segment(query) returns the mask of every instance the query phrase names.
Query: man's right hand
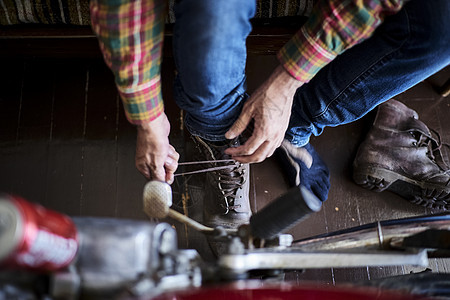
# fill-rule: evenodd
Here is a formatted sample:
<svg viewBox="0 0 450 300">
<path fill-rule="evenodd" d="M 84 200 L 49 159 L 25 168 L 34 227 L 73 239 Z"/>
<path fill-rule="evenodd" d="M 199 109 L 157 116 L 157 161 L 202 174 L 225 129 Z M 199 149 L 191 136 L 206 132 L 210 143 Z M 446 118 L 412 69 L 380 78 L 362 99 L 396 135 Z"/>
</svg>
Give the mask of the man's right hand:
<svg viewBox="0 0 450 300">
<path fill-rule="evenodd" d="M 170 130 L 170 124 L 166 116 L 163 112 L 159 117 L 148 123 L 138 125 L 137 130 L 137 140 L 135 161 L 137 169 L 149 180 L 158 180 L 171 184 L 174 179 L 174 173 L 178 166 L 179 155 L 170 143 L 168 138 Z"/>
</svg>

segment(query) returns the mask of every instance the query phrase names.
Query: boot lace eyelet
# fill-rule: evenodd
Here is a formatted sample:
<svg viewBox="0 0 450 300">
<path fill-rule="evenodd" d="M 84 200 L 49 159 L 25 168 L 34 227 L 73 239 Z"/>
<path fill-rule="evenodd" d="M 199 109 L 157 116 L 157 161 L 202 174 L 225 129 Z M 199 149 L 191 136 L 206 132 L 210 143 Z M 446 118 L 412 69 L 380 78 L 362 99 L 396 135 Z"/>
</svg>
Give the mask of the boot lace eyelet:
<svg viewBox="0 0 450 300">
<path fill-rule="evenodd" d="M 418 145 L 417 142 L 412 142 L 413 147 L 414 146 L 417 146 Z"/>
</svg>

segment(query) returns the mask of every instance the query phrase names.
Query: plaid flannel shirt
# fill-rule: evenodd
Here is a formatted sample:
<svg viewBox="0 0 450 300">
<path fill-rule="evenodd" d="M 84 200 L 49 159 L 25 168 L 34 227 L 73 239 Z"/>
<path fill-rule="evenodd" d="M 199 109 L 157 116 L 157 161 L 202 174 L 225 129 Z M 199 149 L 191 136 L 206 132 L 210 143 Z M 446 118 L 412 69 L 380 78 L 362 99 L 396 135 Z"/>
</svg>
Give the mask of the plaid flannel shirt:
<svg viewBox="0 0 450 300">
<path fill-rule="evenodd" d="M 298 80 L 302 82 L 308 82 L 322 68 L 330 62 L 338 55 L 355 45 L 370 37 L 374 31 L 382 22 L 385 16 L 394 14 L 399 11 L 406 0 L 320 0 L 316 4 L 308 20 L 302 27 L 278 53 L 278 58 L 281 63 L 290 74 Z"/>
<path fill-rule="evenodd" d="M 166 5 L 165 0 L 91 0 L 91 19 L 92 27 L 97 36 L 106 63 L 115 75 L 115 81 L 123 103 L 127 118 L 133 125 L 152 121 L 164 111 L 161 89 L 160 68 Z M 406 0 L 319 0 L 307 22 L 279 52 L 278 57 L 281 63 L 291 75 L 300 81 L 307 82 L 323 67 L 345 50 L 371 36 L 376 27 L 381 24 L 385 16 L 398 12 Z"/>
<path fill-rule="evenodd" d="M 115 75 L 115 81 L 124 106 L 127 119 L 134 124 L 139 124 L 153 120 L 161 114 L 164 110 L 161 90 L 160 73 L 161 54 L 163 39 L 166 4 L 166 0 L 91 0 L 90 5 L 92 27 L 97 36 L 106 63 Z"/>
</svg>

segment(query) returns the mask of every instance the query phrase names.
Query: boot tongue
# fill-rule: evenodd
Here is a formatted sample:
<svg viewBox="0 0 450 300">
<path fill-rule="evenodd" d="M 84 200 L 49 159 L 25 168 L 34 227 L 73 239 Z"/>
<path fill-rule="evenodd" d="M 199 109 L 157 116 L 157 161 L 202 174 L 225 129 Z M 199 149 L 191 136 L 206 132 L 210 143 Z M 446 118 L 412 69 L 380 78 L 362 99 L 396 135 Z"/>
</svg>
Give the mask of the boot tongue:
<svg viewBox="0 0 450 300">
<path fill-rule="evenodd" d="M 419 132 L 426 136 L 431 138 L 431 133 L 427 126 L 421 121 L 413 118 L 410 118 L 400 126 L 399 130 L 402 131 L 407 131 L 409 132 L 414 131 Z"/>
</svg>

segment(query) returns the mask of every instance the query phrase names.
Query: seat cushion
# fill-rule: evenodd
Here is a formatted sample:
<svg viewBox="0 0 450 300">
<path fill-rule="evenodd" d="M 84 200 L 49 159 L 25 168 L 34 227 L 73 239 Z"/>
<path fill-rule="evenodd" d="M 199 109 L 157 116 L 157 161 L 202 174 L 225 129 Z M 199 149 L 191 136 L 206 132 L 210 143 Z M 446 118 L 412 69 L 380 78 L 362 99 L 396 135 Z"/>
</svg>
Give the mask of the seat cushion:
<svg viewBox="0 0 450 300">
<path fill-rule="evenodd" d="M 0 25 L 35 24 L 49 24 L 56 25 L 60 24 L 75 25 L 90 25 L 89 8 L 89 0 L 4 0 L 0 2 Z M 313 4 L 316 0 L 258 0 L 255 18 L 269 19 L 276 18 L 298 16 L 306 16 L 311 12 Z M 173 7 L 175 0 L 169 0 L 169 11 L 166 19 L 168 24 L 176 21 L 173 12 Z"/>
</svg>

